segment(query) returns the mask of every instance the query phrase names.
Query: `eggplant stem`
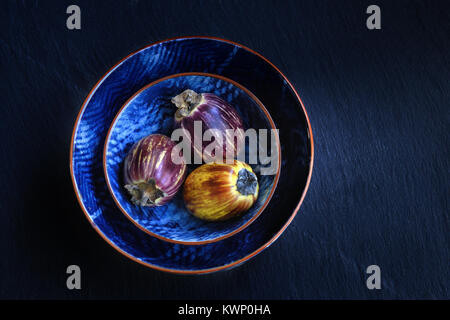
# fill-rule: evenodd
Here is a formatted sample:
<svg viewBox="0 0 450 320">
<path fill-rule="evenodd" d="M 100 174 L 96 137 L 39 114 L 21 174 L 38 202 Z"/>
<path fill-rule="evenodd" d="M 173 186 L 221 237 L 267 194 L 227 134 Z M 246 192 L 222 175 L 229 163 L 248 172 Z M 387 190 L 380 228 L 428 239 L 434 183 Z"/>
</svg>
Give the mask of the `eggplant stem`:
<svg viewBox="0 0 450 320">
<path fill-rule="evenodd" d="M 159 198 L 163 197 L 164 193 L 156 187 L 156 182 L 152 179 L 147 182 L 141 182 L 133 184 L 128 184 L 124 186 L 128 191 L 131 196 L 131 200 L 133 204 L 143 206 L 154 206 Z"/>
<path fill-rule="evenodd" d="M 246 169 L 241 169 L 238 173 L 238 177 L 236 185 L 238 191 L 243 195 L 254 195 L 256 192 L 258 184 L 256 175 L 250 171 Z"/>
<path fill-rule="evenodd" d="M 200 103 L 202 99 L 202 95 L 197 93 L 191 89 L 187 89 L 181 93 L 171 99 L 171 101 L 178 109 L 176 113 L 177 117 L 185 117 L 189 115 Z"/>
</svg>

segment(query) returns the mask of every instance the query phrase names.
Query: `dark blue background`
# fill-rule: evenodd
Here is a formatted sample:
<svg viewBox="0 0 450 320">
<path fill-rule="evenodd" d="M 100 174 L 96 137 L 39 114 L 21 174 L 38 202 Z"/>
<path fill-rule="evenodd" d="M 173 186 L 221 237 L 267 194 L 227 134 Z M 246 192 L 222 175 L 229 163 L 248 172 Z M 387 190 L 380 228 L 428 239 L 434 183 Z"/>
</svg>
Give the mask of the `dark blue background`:
<svg viewBox="0 0 450 320">
<path fill-rule="evenodd" d="M 273 299 L 340 298 L 374 299 L 385 298 L 450 298 L 450 263 L 449 178 L 450 9 L 443 1 L 168 1 L 31 1 L 2 1 L 0 8 L 0 94 L 1 100 L 0 198 L 0 298 L 148 298 L 163 299 L 252 298 Z M 315 163 L 310 189 L 297 217 L 278 241 L 251 261 L 233 270 L 202 276 L 177 276 L 148 269 L 120 255 L 98 236 L 85 218 L 75 198 L 69 174 L 69 144 L 76 115 L 89 91 L 105 72 L 124 56 L 152 42 L 183 35 L 205 35 L 223 37 L 243 44 L 263 54 L 284 72 L 299 92 L 309 113 L 315 140 Z M 77 263 L 82 269 L 82 291 L 66 290 L 66 266 Z M 365 269 L 372 264 L 380 265 L 382 274 L 382 290 L 369 291 L 365 284 Z M 82 12 L 82 30 L 72 32 L 66 28 L 66 7 L 78 3 Z M 378 3 L 382 12 L 382 30 L 370 31 L 366 28 L 366 7 Z"/>
</svg>

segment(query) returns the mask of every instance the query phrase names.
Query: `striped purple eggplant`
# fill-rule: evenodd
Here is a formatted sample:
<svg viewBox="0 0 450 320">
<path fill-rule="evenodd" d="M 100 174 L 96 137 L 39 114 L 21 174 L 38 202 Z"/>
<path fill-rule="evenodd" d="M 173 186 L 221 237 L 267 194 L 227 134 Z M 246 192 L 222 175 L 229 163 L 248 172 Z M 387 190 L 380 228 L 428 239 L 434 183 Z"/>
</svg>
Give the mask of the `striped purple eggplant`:
<svg viewBox="0 0 450 320">
<path fill-rule="evenodd" d="M 214 149 L 209 156 L 204 152 L 206 147 L 213 141 L 203 141 L 203 136 L 206 130 L 211 129 L 216 129 L 222 136 L 222 150 L 223 160 L 225 160 L 227 153 L 227 149 L 231 148 L 228 152 L 237 157 L 239 144 L 243 141 L 244 135 L 243 129 L 244 129 L 242 120 L 237 111 L 228 103 L 216 95 L 209 93 L 197 93 L 189 89 L 172 98 L 172 102 L 178 109 L 175 114 L 175 123 L 177 128 L 181 128 L 187 131 L 194 152 L 206 162 L 211 162 L 210 156 L 216 157 Z M 234 136 L 227 135 L 226 129 L 233 129 Z M 194 130 L 196 122 L 201 124 L 201 130 Z M 213 138 L 214 142 L 217 139 Z"/>
<path fill-rule="evenodd" d="M 186 170 L 186 163 L 176 164 L 172 161 L 171 153 L 175 143 L 167 136 L 160 134 L 151 134 L 134 144 L 126 157 L 124 165 L 124 177 L 125 187 L 128 191 L 134 204 L 142 206 L 158 206 L 163 205 L 172 199 L 184 181 Z"/>
</svg>

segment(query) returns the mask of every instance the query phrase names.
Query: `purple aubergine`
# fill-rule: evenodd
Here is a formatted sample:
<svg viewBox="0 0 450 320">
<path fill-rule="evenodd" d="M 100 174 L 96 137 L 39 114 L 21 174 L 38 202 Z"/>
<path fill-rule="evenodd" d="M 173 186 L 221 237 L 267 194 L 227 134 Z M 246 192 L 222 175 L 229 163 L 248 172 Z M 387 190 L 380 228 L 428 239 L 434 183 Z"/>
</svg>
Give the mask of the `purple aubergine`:
<svg viewBox="0 0 450 320">
<path fill-rule="evenodd" d="M 142 206 L 150 206 L 150 207 L 163 205 L 172 199 L 184 181 L 186 170 L 186 165 L 182 160 L 180 164 L 173 163 L 171 155 L 172 150 L 176 144 L 167 136 L 160 134 L 151 134 L 134 144 L 126 157 L 124 165 L 124 177 L 125 187 L 128 191 L 134 204 Z"/>
<path fill-rule="evenodd" d="M 203 141 L 203 136 L 206 130 L 214 129 L 222 134 L 222 151 L 223 159 L 226 159 L 227 149 L 231 148 L 228 152 L 233 155 L 233 159 L 238 154 L 240 145 L 244 138 L 243 123 L 241 118 L 238 113 L 230 104 L 219 97 L 211 93 L 198 93 L 189 89 L 172 98 L 172 103 L 174 103 L 178 109 L 175 114 L 175 127 L 184 129 L 188 132 L 192 148 L 195 153 L 206 162 L 210 162 L 204 150 L 213 140 Z M 194 123 L 201 123 L 201 130 L 194 130 Z M 215 156 L 214 149 L 209 156 Z M 232 132 L 233 136 L 226 134 Z M 230 129 L 234 130 L 226 132 Z M 197 135 L 201 132 L 201 136 Z"/>
</svg>

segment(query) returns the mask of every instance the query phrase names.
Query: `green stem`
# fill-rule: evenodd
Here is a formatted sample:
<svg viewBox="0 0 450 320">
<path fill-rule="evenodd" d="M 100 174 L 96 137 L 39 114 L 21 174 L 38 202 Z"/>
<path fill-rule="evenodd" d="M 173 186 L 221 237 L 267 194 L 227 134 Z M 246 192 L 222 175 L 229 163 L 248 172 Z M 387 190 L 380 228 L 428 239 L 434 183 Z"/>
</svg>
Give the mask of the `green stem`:
<svg viewBox="0 0 450 320">
<path fill-rule="evenodd" d="M 164 193 L 156 187 L 156 182 L 152 179 L 147 182 L 141 182 L 134 184 L 129 184 L 124 186 L 128 191 L 131 196 L 131 200 L 133 204 L 143 206 L 154 206 L 159 198 L 163 197 Z"/>
</svg>

